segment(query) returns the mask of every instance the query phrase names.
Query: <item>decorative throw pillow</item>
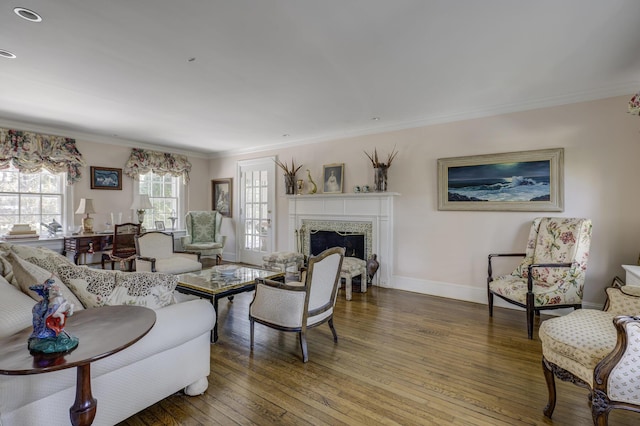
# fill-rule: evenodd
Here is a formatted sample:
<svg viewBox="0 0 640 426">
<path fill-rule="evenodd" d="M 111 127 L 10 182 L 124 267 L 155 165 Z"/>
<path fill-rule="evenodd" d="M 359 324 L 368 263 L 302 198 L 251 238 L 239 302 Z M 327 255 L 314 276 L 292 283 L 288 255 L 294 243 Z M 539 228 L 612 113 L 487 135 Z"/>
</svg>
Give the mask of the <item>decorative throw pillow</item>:
<svg viewBox="0 0 640 426">
<path fill-rule="evenodd" d="M 4 277 L 10 284 L 13 280 L 13 272 L 12 267 L 8 260 L 8 252 L 0 251 L 0 276 Z"/>
<path fill-rule="evenodd" d="M 68 302 L 73 304 L 76 310 L 83 309 L 83 305 L 74 294 L 59 277 L 49 271 L 22 259 L 12 251 L 7 257 L 12 267 L 13 275 L 19 289 L 36 301 L 40 301 L 41 297 L 36 293 L 28 288 L 31 286 L 44 283 L 47 279 L 52 278 Z"/>
<path fill-rule="evenodd" d="M 58 266 L 59 275 L 62 280 L 75 294 L 82 303 L 85 308 L 90 308 L 104 306 L 106 301 L 114 290 L 116 283 L 116 276 L 115 271 L 99 270 L 91 269 L 85 266 L 65 265 Z"/>
<path fill-rule="evenodd" d="M 616 288 L 610 287 L 606 289 L 607 297 L 608 295 L 609 306 L 607 311 L 616 315 L 640 315 L 640 287 L 630 286 L 624 286 L 621 288 Z"/>
<path fill-rule="evenodd" d="M 58 265 L 71 265 L 73 264 L 69 259 L 54 251 L 46 248 L 4 243 L 0 245 L 0 249 L 15 253 L 20 258 L 56 274 Z"/>
<path fill-rule="evenodd" d="M 175 302 L 174 295 L 174 291 L 177 284 L 177 277 L 174 275 L 158 273 L 142 272 L 127 273 L 118 271 L 116 274 L 117 285 L 105 304 L 108 305 L 133 305 L 144 306 L 153 309 L 159 309 Z"/>
</svg>

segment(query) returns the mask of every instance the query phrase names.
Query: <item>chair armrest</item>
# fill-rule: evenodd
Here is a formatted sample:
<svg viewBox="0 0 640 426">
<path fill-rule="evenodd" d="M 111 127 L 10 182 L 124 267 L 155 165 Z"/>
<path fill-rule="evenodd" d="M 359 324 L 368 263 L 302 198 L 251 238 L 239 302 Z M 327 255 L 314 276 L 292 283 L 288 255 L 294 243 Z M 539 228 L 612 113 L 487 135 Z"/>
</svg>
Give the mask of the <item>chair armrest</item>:
<svg viewBox="0 0 640 426">
<path fill-rule="evenodd" d="M 302 292 L 306 291 L 306 285 L 303 283 L 298 283 L 298 285 L 291 285 L 291 283 L 286 283 L 274 280 L 267 279 L 261 278 L 256 278 L 256 284 L 262 284 L 270 287 L 287 291 L 302 291 Z"/>
<path fill-rule="evenodd" d="M 191 235 L 188 235 L 180 237 L 182 246 L 184 246 L 187 244 L 191 244 L 192 242 L 192 237 Z"/>
<path fill-rule="evenodd" d="M 155 268 L 156 258 L 137 256 L 136 259 L 136 271 L 156 272 L 156 266 Z"/>
<path fill-rule="evenodd" d="M 638 375 L 636 370 L 637 354 L 640 349 L 640 317 L 634 316 L 618 316 L 613 319 L 613 323 L 616 329 L 617 341 L 613 351 L 597 364 L 594 370 L 594 383 L 593 404 L 599 403 L 603 397 L 618 402 L 626 402 L 636 405 L 640 395 L 640 391 L 634 383 Z"/>
<path fill-rule="evenodd" d="M 224 248 L 225 242 L 226 244 L 226 239 L 227 237 L 223 235 L 216 235 L 215 240 L 215 242 L 220 243 L 221 243 Z"/>
<path fill-rule="evenodd" d="M 195 260 L 199 262 L 200 262 L 201 255 L 199 252 L 189 251 L 174 251 L 173 253 L 181 257 L 190 258 L 196 258 L 192 260 Z"/>
<path fill-rule="evenodd" d="M 488 273 L 487 284 L 489 284 L 492 280 L 493 282 L 492 273 L 492 258 L 495 257 L 523 257 L 527 254 L 525 253 L 497 253 L 493 254 L 489 254 L 488 257 Z"/>
<path fill-rule="evenodd" d="M 528 276 L 527 280 L 528 286 L 528 292 L 532 292 L 533 286 L 532 270 L 535 268 L 545 268 L 549 267 L 564 268 L 570 268 L 574 263 L 547 263 L 545 264 L 532 264 L 528 266 Z"/>
</svg>

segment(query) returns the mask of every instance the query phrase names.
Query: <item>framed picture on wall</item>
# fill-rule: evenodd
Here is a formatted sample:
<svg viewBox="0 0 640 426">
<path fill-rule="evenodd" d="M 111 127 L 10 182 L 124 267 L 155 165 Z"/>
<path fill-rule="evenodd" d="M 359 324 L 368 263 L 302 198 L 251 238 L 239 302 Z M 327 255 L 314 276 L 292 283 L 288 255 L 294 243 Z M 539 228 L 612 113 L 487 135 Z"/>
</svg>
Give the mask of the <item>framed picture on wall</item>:
<svg viewBox="0 0 640 426">
<path fill-rule="evenodd" d="M 216 179 L 212 180 L 212 209 L 217 211 L 226 217 L 232 217 L 232 184 L 233 178 L 226 178 L 224 179 Z"/>
<path fill-rule="evenodd" d="M 337 163 L 335 164 L 329 164 L 323 166 L 323 193 L 343 193 L 343 181 L 344 163 Z"/>
<path fill-rule="evenodd" d="M 563 158 L 564 152 L 563 148 L 438 159 L 438 210 L 530 211 L 564 211 L 563 187 Z"/>
<path fill-rule="evenodd" d="M 90 166 L 90 171 L 91 189 L 122 190 L 122 169 L 118 168 L 111 168 Z"/>
</svg>

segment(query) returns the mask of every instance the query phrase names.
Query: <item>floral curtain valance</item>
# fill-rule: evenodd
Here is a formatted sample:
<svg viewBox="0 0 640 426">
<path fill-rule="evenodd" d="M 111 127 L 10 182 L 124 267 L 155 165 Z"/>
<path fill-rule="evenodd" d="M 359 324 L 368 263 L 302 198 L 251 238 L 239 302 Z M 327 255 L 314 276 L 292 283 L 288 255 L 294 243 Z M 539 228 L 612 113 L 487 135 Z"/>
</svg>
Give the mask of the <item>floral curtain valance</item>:
<svg viewBox="0 0 640 426">
<path fill-rule="evenodd" d="M 183 176 L 185 184 L 189 182 L 189 172 L 191 171 L 192 165 L 184 155 L 180 155 L 133 148 L 130 156 L 123 170 L 126 175 L 136 179 L 142 174 L 153 172 L 160 175 L 169 175 L 178 177 Z"/>
<path fill-rule="evenodd" d="M 74 139 L 4 128 L 0 128 L 0 169 L 5 169 L 12 165 L 24 173 L 36 173 L 44 169 L 54 173 L 67 172 L 67 185 L 71 185 L 81 179 L 81 168 L 87 166 L 76 146 Z"/>
</svg>

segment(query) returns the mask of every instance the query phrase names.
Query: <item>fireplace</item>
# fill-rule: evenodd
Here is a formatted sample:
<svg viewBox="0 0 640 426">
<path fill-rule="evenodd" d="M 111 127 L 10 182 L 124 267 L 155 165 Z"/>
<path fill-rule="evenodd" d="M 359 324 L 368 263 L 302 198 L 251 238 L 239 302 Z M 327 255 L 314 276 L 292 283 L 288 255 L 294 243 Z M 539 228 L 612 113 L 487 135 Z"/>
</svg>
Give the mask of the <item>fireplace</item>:
<svg viewBox="0 0 640 426">
<path fill-rule="evenodd" d="M 289 250 L 298 251 L 306 255 L 316 254 L 330 246 L 345 247 L 347 256 L 354 256 L 366 260 L 375 253 L 380 265 L 374 281 L 374 285 L 389 286 L 392 275 L 394 262 L 393 237 L 393 200 L 398 193 L 385 192 L 381 193 L 331 194 L 296 195 L 287 196 L 289 203 Z M 314 241 L 319 238 L 319 242 Z"/>
<path fill-rule="evenodd" d="M 367 261 L 371 254 L 372 230 L 372 222 L 338 221 L 329 221 L 309 220 L 303 219 L 302 224 L 299 231 L 302 239 L 302 253 L 306 255 L 316 255 L 328 248 L 333 247 L 341 247 L 345 248 L 345 256 L 352 257 L 356 257 Z"/>
</svg>

